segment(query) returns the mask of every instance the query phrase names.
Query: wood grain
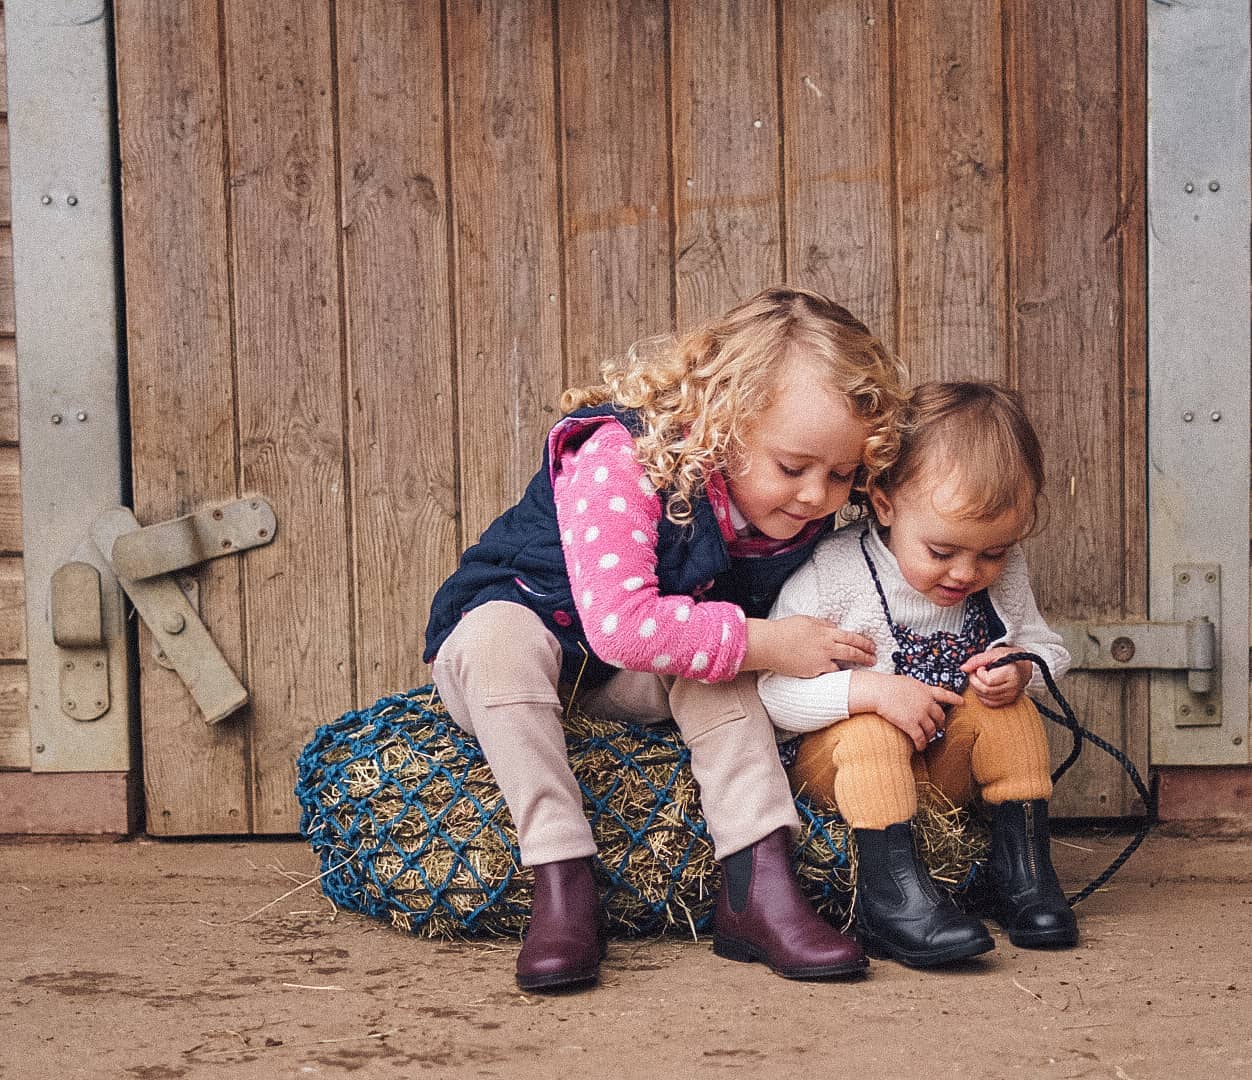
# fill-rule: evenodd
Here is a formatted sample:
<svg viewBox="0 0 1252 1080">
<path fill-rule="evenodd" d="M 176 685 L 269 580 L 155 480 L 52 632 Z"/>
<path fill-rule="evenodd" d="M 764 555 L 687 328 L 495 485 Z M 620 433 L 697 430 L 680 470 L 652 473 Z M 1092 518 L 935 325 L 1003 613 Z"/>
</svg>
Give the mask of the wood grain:
<svg viewBox="0 0 1252 1080">
<path fill-rule="evenodd" d="M 457 317 L 462 539 L 470 544 L 499 513 L 518 498 L 539 464 L 545 433 L 555 419 L 564 381 L 559 304 L 561 289 L 551 7 L 541 1 L 522 6 L 502 0 L 451 0 L 448 6 L 448 35 Z"/>
<path fill-rule="evenodd" d="M 0 555 L 20 553 L 23 549 L 19 454 L 17 446 L 0 446 Z"/>
<path fill-rule="evenodd" d="M 344 296 L 349 364 L 348 410 L 353 486 L 352 513 L 357 594 L 358 704 L 423 683 L 429 675 L 421 661 L 425 625 L 431 597 L 458 557 L 454 366 L 449 283 L 448 193 L 439 4 L 382 5 L 364 0 L 338 4 L 338 66 L 342 171 Z"/>
<path fill-rule="evenodd" d="M 26 633 L 25 588 L 22 561 L 19 557 L 8 556 L 0 559 L 0 661 L 18 661 L 26 659 Z"/>
<path fill-rule="evenodd" d="M 11 336 L 15 333 L 14 276 L 11 227 L 7 224 L 0 225 L 0 335 Z"/>
<path fill-rule="evenodd" d="M 117 14 L 118 92 L 134 508 L 140 522 L 151 525 L 238 495 L 235 402 L 233 385 L 222 112 L 216 5 L 173 5 L 147 0 L 118 6 Z M 211 727 L 205 724 L 177 674 L 156 664 L 151 634 L 139 628 L 140 700 L 148 830 L 160 836 L 250 831 L 247 750 L 249 717 L 237 716 Z M 201 612 L 218 647 L 236 672 L 243 672 L 244 638 L 240 559 L 215 559 L 183 574 L 199 583 Z"/>
<path fill-rule="evenodd" d="M 774 2 L 711 5 L 671 5 L 674 196 L 676 217 L 675 260 L 677 323 L 681 329 L 721 314 L 729 307 L 782 278 L 786 272 L 781 232 L 780 135 L 777 37 Z"/>
<path fill-rule="evenodd" d="M 1011 286 L 1018 383 L 1039 429 L 1050 478 L 1046 491 L 1049 519 L 1047 531 L 1028 545 L 1036 593 L 1042 609 L 1057 618 L 1116 618 L 1123 610 L 1125 532 L 1122 411 L 1121 269 L 1118 256 L 1120 103 L 1117 86 L 1117 2 L 1104 0 L 1079 6 L 1037 5 L 1015 0 L 1007 6 L 1010 164 L 1009 205 L 1014 273 Z M 1129 808 L 1120 766 L 1105 754 L 1089 752 L 1057 791 L 1056 812 L 1118 814 Z M 1124 745 L 1123 684 L 1119 675 L 1080 673 L 1068 678 L 1065 691 L 1083 724 L 1115 745 Z"/>
<path fill-rule="evenodd" d="M 0 442 L 17 442 L 19 437 L 17 381 L 16 380 L 16 354 L 15 339 L 0 337 Z"/>
<path fill-rule="evenodd" d="M 30 728 L 28 708 L 28 680 L 26 664 L 0 664 L 0 770 L 30 770 L 31 764 Z"/>
<path fill-rule="evenodd" d="M 560 7 L 561 144 L 564 181 L 566 379 L 572 386 L 597 383 L 604 360 L 621 357 L 636 340 L 670 330 L 672 306 L 666 35 L 663 7 L 649 0 L 590 0 Z"/>
<path fill-rule="evenodd" d="M 248 636 L 245 685 L 251 689 L 253 828 L 258 833 L 293 832 L 299 820 L 293 793 L 296 753 L 317 727 L 352 705 L 354 650 L 347 534 L 343 371 L 331 37 L 327 5 L 260 5 L 232 0 L 224 6 L 229 127 L 229 169 L 237 400 L 242 490 L 269 496 L 279 519 L 275 542 L 243 557 Z"/>
<path fill-rule="evenodd" d="M 895 344 L 895 256 L 891 113 L 891 31 L 888 0 L 782 0 L 782 95 L 786 186 L 787 258 L 790 282 L 818 289 L 847 306 L 891 347 Z"/>
<path fill-rule="evenodd" d="M 915 379 L 962 377 L 1003 378 L 1009 373 L 1005 307 L 1004 168 L 1001 33 L 998 0 L 975 0 L 957 5 L 935 0 L 896 5 L 895 128 L 898 169 L 899 231 L 899 350 Z"/>
</svg>

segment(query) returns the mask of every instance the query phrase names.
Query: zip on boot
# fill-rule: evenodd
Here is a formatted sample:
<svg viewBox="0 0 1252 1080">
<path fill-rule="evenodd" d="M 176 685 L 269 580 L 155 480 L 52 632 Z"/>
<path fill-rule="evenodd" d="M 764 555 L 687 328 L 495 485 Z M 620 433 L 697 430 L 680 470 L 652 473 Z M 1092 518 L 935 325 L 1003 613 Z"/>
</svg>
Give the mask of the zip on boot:
<svg viewBox="0 0 1252 1080">
<path fill-rule="evenodd" d="M 853 829 L 857 847 L 857 876 L 855 892 L 856 929 L 870 955 L 884 955 L 912 967 L 930 967 L 962 960 L 990 951 L 995 943 L 977 917 L 962 912 L 951 898 L 937 889 L 916 852 L 911 820 L 890 825 L 885 830 Z"/>
<path fill-rule="evenodd" d="M 861 975 L 869 963 L 859 944 L 851 937 L 837 931 L 816 913 L 801 892 L 790 861 L 790 832 L 784 827 L 722 861 L 722 879 L 715 907 L 713 952 L 724 958 L 742 962 L 761 961 L 780 976 L 793 979 L 818 979 Z"/>
<path fill-rule="evenodd" d="M 1050 857 L 1050 833 L 1047 800 L 1040 799 L 1022 802 L 1008 802 L 992 806 L 991 852 L 986 867 L 987 881 L 991 894 L 989 912 L 1005 930 L 1014 945 L 1025 948 L 1074 946 L 1078 940 L 1076 918 L 1060 885 Z"/>
</svg>

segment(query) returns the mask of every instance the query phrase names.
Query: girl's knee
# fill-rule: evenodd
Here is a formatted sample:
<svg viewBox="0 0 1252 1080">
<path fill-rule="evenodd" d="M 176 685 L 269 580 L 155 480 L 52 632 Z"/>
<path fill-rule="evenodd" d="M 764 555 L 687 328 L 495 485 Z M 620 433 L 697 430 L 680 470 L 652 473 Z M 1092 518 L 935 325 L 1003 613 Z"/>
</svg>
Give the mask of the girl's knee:
<svg viewBox="0 0 1252 1080">
<path fill-rule="evenodd" d="M 835 763 L 868 758 L 879 759 L 888 758 L 909 763 L 914 755 L 913 743 L 906 734 L 883 717 L 873 713 L 862 713 L 850 717 L 834 726 L 840 730 L 839 736 L 831 748 Z"/>
</svg>

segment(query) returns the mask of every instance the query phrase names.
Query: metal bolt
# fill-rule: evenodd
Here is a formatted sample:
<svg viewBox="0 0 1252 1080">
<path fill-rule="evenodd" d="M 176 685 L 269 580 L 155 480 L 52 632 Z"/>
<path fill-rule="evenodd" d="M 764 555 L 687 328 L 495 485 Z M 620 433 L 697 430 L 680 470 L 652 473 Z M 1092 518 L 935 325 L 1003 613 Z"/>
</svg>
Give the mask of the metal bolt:
<svg viewBox="0 0 1252 1080">
<path fill-rule="evenodd" d="M 1183 704 L 1180 708 L 1180 714 L 1183 716 L 1189 716 L 1191 712 L 1191 706 Z"/>
<path fill-rule="evenodd" d="M 1233 744 L 1237 746 L 1242 744 L 1243 740 L 1242 736 L 1234 736 L 1232 740 Z"/>
<path fill-rule="evenodd" d="M 1208 185 L 1208 189 L 1212 192 L 1217 192 L 1220 188 L 1220 183 L 1215 180 L 1211 180 Z"/>
<path fill-rule="evenodd" d="M 221 542 L 221 549 L 228 549 L 232 547 L 232 540 L 229 538 L 224 538 Z"/>
<path fill-rule="evenodd" d="M 1210 571 L 1205 574 L 1205 581 L 1211 584 L 1216 582 L 1217 576 L 1215 572 Z"/>
<path fill-rule="evenodd" d="M 1183 421 L 1188 423 L 1192 422 L 1194 418 L 1194 413 L 1190 411 L 1187 411 L 1182 414 Z"/>
<path fill-rule="evenodd" d="M 1184 191 L 1189 194 L 1194 192 L 1195 188 L 1194 184 L 1188 181 L 1184 186 Z"/>
<path fill-rule="evenodd" d="M 267 529 L 260 529 L 257 534 L 259 538 L 263 539 L 267 538 L 269 534 Z"/>
<path fill-rule="evenodd" d="M 44 753 L 46 749 L 45 744 L 37 744 L 35 747 L 35 752 L 40 754 Z"/>
<path fill-rule="evenodd" d="M 219 521 L 223 519 L 223 511 L 219 508 L 212 511 L 212 515 L 213 520 Z"/>
<path fill-rule="evenodd" d="M 41 203 L 46 206 L 51 204 L 53 200 L 51 196 L 46 194 L 41 197 Z"/>
<path fill-rule="evenodd" d="M 65 703 L 65 708 L 72 712 L 76 707 L 76 703 L 72 700 L 67 700 Z"/>
<path fill-rule="evenodd" d="M 58 413 L 53 413 L 50 418 L 50 422 L 55 425 L 59 425 L 63 419 L 62 415 Z"/>
<path fill-rule="evenodd" d="M 1110 651 L 1113 658 L 1119 662 L 1126 663 L 1134 657 L 1136 649 L 1133 640 L 1124 636 L 1119 636 L 1112 642 Z"/>
<path fill-rule="evenodd" d="M 79 203 L 77 197 L 73 195 L 68 195 L 66 201 L 68 206 L 75 206 Z"/>
<path fill-rule="evenodd" d="M 84 422 L 88 419 L 88 415 L 86 411 L 79 411 L 76 415 L 76 419 L 80 422 Z"/>
<path fill-rule="evenodd" d="M 98 670 L 104 667 L 103 661 L 97 660 L 93 663 L 93 667 Z"/>
<path fill-rule="evenodd" d="M 760 119 L 755 119 L 753 122 L 753 128 L 759 129 L 763 127 L 763 121 Z"/>
<path fill-rule="evenodd" d="M 1182 572 L 1178 574 L 1178 581 L 1183 584 L 1186 584 L 1190 582 L 1190 574 L 1187 572 Z"/>
<path fill-rule="evenodd" d="M 1210 415 L 1210 419 L 1214 422 L 1219 422 L 1222 416 L 1221 412 L 1214 410 Z"/>
<path fill-rule="evenodd" d="M 97 700 L 95 703 L 95 707 L 99 709 L 103 709 L 105 704 L 102 700 Z"/>
<path fill-rule="evenodd" d="M 1206 716 L 1213 716 L 1216 714 L 1216 710 L 1215 705 L 1209 704 L 1204 707 L 1204 712 Z"/>
<path fill-rule="evenodd" d="M 64 665 L 66 671 L 70 671 L 74 670 L 75 666 L 73 661 L 66 661 Z"/>
<path fill-rule="evenodd" d="M 161 624 L 164 631 L 172 635 L 180 634 L 184 630 L 186 625 L 186 621 L 183 615 L 178 612 L 172 612 L 163 617 Z"/>
</svg>

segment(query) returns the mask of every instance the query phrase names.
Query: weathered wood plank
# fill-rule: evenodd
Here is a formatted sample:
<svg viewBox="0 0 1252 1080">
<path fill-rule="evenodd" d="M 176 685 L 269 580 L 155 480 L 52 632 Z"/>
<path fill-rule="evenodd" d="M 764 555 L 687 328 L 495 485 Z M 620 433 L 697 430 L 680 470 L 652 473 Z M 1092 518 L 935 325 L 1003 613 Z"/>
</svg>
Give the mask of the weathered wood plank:
<svg viewBox="0 0 1252 1080">
<path fill-rule="evenodd" d="M 676 217 L 675 262 L 677 323 L 682 329 L 715 315 L 785 275 L 781 237 L 780 143 L 775 6 L 772 2 L 671 6 L 674 188 Z"/>
<path fill-rule="evenodd" d="M 28 683 L 26 666 L 22 664 L 0 664 L 0 770 L 29 770 L 31 766 L 30 728 L 28 708 Z"/>
<path fill-rule="evenodd" d="M 1039 5 L 1013 0 L 1007 7 L 1010 167 L 1008 197 L 1013 273 L 1011 285 L 1018 383 L 1036 421 L 1049 469 L 1047 532 L 1029 545 L 1036 592 L 1043 610 L 1060 617 L 1097 619 L 1122 614 L 1125 534 L 1122 408 L 1121 271 L 1117 239 L 1120 205 L 1117 186 L 1121 107 L 1117 85 L 1117 1 L 1098 0 L 1082 5 Z M 1131 808 L 1120 768 L 1108 755 L 1087 753 L 1057 791 L 1056 813 L 1119 814 Z M 1083 724 L 1115 745 L 1126 744 L 1120 676 L 1076 673 L 1064 688 Z"/>
<path fill-rule="evenodd" d="M 125 772 L 56 773 L 0 772 L 0 832 L 12 835 L 125 835 L 133 830 L 138 820 L 133 774 Z"/>
<path fill-rule="evenodd" d="M 235 405 L 233 386 L 217 11 L 216 5 L 182 5 L 146 0 L 119 6 L 116 12 L 120 144 L 134 503 L 137 518 L 145 525 L 187 514 L 208 503 L 234 498 L 238 494 Z M 247 777 L 247 717 L 238 717 L 207 727 L 176 673 L 156 665 L 151 635 L 140 627 L 140 699 L 148 830 L 159 835 L 247 832 L 249 828 Z M 240 560 L 214 559 L 185 574 L 199 583 L 201 609 L 219 648 L 235 670 L 241 673 L 244 654 Z"/>
<path fill-rule="evenodd" d="M 16 352 L 14 339 L 0 337 L 0 442 L 17 442 L 19 435 L 17 382 L 16 377 Z"/>
<path fill-rule="evenodd" d="M 0 557 L 0 661 L 26 660 L 26 634 L 25 589 L 22 561 L 19 557 Z"/>
<path fill-rule="evenodd" d="M 549 3 L 520 5 L 501 0 L 450 0 L 448 14 L 451 143 L 455 223 L 462 526 L 464 543 L 473 542 L 490 521 L 519 496 L 538 465 L 544 434 L 554 419 L 564 381 L 560 329 L 560 277 L 552 24 Z"/>
<path fill-rule="evenodd" d="M 782 0 L 782 95 L 786 187 L 787 261 L 790 281 L 817 289 L 847 306 L 892 347 L 895 335 L 895 269 L 891 110 L 891 31 L 888 0 Z"/>
<path fill-rule="evenodd" d="M 328 5 L 272 5 L 230 2 L 225 5 L 233 289 L 235 301 L 236 385 L 243 490 L 271 496 L 279 523 L 275 542 L 243 557 L 248 634 L 246 683 L 252 694 L 253 828 L 258 833 L 293 832 L 299 821 L 293 793 L 296 754 L 316 726 L 352 705 L 354 663 L 345 497 L 345 398 L 341 351 L 338 225 L 333 114 L 333 73 Z"/>
<path fill-rule="evenodd" d="M 564 195 L 567 381 L 574 386 L 597 382 L 601 365 L 608 358 L 622 356 L 635 340 L 669 330 L 672 316 L 670 200 L 667 139 L 666 30 L 663 7 L 648 0 L 593 0 L 559 7 Z"/>
<path fill-rule="evenodd" d="M 19 553 L 23 550 L 21 497 L 19 455 L 17 446 L 0 446 L 0 555 Z"/>
<path fill-rule="evenodd" d="M 0 224 L 8 225 L 11 221 L 11 173 L 9 153 L 9 126 L 7 116 L 0 116 Z"/>
<path fill-rule="evenodd" d="M 898 167 L 899 231 L 899 350 L 915 379 L 963 377 L 1003 378 L 1009 372 L 1005 306 L 1004 165 L 1000 3 L 996 0 L 979 0 L 955 5 L 936 0 L 896 5 L 896 88 L 895 133 Z"/>
<path fill-rule="evenodd" d="M 346 324 L 349 365 L 353 537 L 356 546 L 358 683 L 356 699 L 362 703 L 427 681 L 421 657 L 430 598 L 458 557 L 452 334 L 450 313 L 448 211 L 440 25 L 438 4 L 381 5 L 364 0 L 350 0 L 337 6 Z"/>
<path fill-rule="evenodd" d="M 11 228 L 8 224 L 0 225 L 0 335 L 12 336 L 15 331 L 14 278 Z"/>
</svg>

